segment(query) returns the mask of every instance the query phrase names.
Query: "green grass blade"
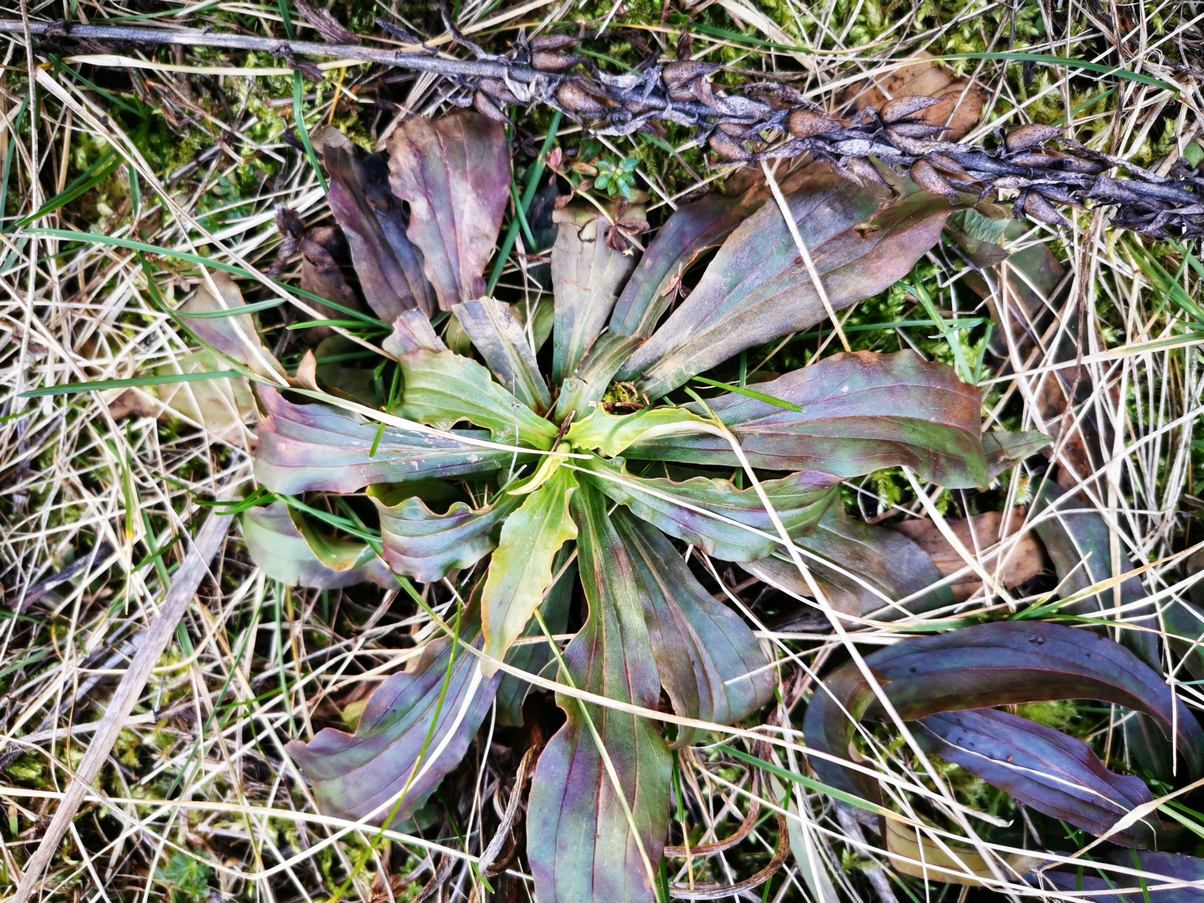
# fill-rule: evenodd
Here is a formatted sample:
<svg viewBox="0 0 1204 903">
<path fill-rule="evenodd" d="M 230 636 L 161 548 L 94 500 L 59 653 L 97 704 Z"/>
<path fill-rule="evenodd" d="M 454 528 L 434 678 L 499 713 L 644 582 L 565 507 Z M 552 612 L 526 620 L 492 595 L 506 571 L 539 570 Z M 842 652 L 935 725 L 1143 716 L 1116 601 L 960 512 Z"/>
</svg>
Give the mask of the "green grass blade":
<svg viewBox="0 0 1204 903">
<path fill-rule="evenodd" d="M 240 372 L 233 370 L 170 374 L 76 383 L 32 389 L 22 393 L 20 397 L 40 397 L 73 394 L 89 391 L 202 381 L 243 376 Z"/>
</svg>

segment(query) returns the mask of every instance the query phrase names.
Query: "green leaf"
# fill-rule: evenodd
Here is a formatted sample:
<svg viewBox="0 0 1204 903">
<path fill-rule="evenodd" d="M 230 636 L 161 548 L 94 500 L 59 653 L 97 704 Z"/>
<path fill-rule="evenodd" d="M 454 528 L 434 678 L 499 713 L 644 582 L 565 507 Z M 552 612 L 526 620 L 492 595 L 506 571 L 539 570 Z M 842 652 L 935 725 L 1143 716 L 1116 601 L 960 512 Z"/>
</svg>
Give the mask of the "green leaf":
<svg viewBox="0 0 1204 903">
<path fill-rule="evenodd" d="M 183 383 L 200 382 L 222 379 L 241 378 L 240 370 L 207 370 L 201 372 L 167 373 L 118 379 L 68 383 L 63 385 L 42 387 L 23 392 L 20 397 L 41 397 L 74 394 L 90 391 L 101 391 L 122 388 L 131 388 Z M 214 363 L 211 352 L 205 351 L 210 364 Z"/>
<path fill-rule="evenodd" d="M 271 578 L 289 586 L 303 586 L 324 589 L 339 588 L 370 581 L 384 587 L 395 586 L 396 582 L 385 564 L 365 542 L 346 539 L 335 539 L 318 533 L 301 514 L 292 510 L 283 502 L 277 501 L 265 507 L 250 508 L 240 516 L 243 537 L 252 560 Z"/>
<path fill-rule="evenodd" d="M 692 380 L 717 388 L 722 388 L 729 392 L 753 399 L 788 410 L 801 413 L 804 409 L 796 404 L 741 386 L 737 386 L 700 376 L 696 376 Z"/>
<path fill-rule="evenodd" d="M 425 275 L 434 288 L 440 309 L 448 310 L 461 301 L 486 295 L 483 273 L 496 243 L 509 194 L 510 178 L 510 153 L 505 133 L 499 124 L 474 112 L 462 111 L 433 120 L 418 115 L 404 120 L 388 139 L 390 187 L 394 195 L 409 205 L 410 220 L 406 236 L 421 251 Z"/>
<path fill-rule="evenodd" d="M 728 360 L 741 351 L 814 326 L 828 315 L 777 204 L 769 203 L 746 219 L 727 239 L 692 292 L 619 372 L 618 379 L 637 381 L 638 387 L 652 398 L 660 397 L 692 377 Z M 938 242 L 943 223 L 950 210 L 947 201 L 925 192 L 916 193 L 879 209 L 882 193 L 858 188 L 834 173 L 815 174 L 787 198 L 789 207 L 834 311 L 887 288 L 908 273 L 915 262 Z"/>
<path fill-rule="evenodd" d="M 529 339 L 524 327 L 514 315 L 509 304 L 486 298 L 475 300 L 467 300 L 453 307 L 453 313 L 490 369 L 496 380 L 522 402 L 537 413 L 546 412 L 551 406 L 551 395 L 537 363 L 533 346 L 533 337 Z"/>
<path fill-rule="evenodd" d="M 757 638 L 741 618 L 702 587 L 673 546 L 655 528 L 619 510 L 611 514 L 611 522 L 630 559 L 661 683 L 679 715 L 724 724 L 733 724 L 763 707 L 772 697 L 776 681 Z M 695 731 L 681 727 L 674 745 L 681 748 L 692 743 Z"/>
<path fill-rule="evenodd" d="M 782 544 L 776 529 L 756 489 L 738 489 L 728 480 L 697 477 L 678 482 L 665 478 L 643 477 L 631 474 L 621 462 L 617 466 L 595 458 L 581 467 L 582 480 L 667 534 L 699 546 L 707 554 L 727 561 L 744 562 L 766 557 Z M 838 478 L 811 470 L 760 484 L 786 529 L 793 534 L 803 534 L 815 528 L 824 512 L 838 499 Z"/>
<path fill-rule="evenodd" d="M 577 700 L 564 693 L 556 698 L 567 719 L 542 752 L 533 778 L 528 810 L 528 823 L 541 829 L 528 832 L 527 853 L 540 903 L 578 903 L 595 900 L 610 903 L 651 903 L 655 899 L 653 877 L 659 864 L 668 827 L 671 755 L 655 724 L 646 718 Z M 573 500 L 573 514 L 579 526 L 579 568 L 589 610 L 587 622 L 563 653 L 573 686 L 614 700 L 655 709 L 660 693 L 660 683 L 630 557 L 607 519 L 605 498 L 584 486 Z M 618 777 L 617 789 L 604 761 L 602 749 Z"/>
<path fill-rule="evenodd" d="M 483 591 L 482 604 L 486 653 L 500 660 L 523 630 L 554 580 L 553 561 L 561 545 L 577 537 L 577 527 L 570 515 L 570 500 L 578 488 L 572 471 L 562 465 L 538 488 L 526 496 L 520 508 L 508 517 L 502 527 L 499 544 L 491 559 Z M 483 661 L 482 669 L 488 677 L 493 671 Z"/>
<path fill-rule="evenodd" d="M 639 338 L 604 332 L 595 339 L 571 376 L 563 380 L 553 419 L 561 423 L 572 415 L 574 419 L 578 419 L 599 408 L 614 375 L 639 344 Z"/>
<path fill-rule="evenodd" d="M 989 479 L 993 480 L 1006 470 L 1039 452 L 1053 441 L 1043 433 L 1030 431 L 1021 432 L 993 431 L 982 434 L 982 441 Z"/>
<path fill-rule="evenodd" d="M 443 514 L 435 514 L 420 498 L 410 497 L 390 506 L 371 489 L 368 494 L 376 504 L 380 518 L 382 546 L 381 555 L 393 572 L 426 583 L 438 581 L 454 570 L 470 567 L 497 547 L 502 522 L 522 505 L 523 497 L 502 491 L 488 504 L 475 509 L 462 502 L 455 502 Z"/>
<path fill-rule="evenodd" d="M 453 431 L 440 435 L 369 422 L 360 416 L 326 404 L 295 405 L 272 388 L 260 387 L 258 393 L 267 414 L 258 427 L 259 447 L 255 462 L 255 478 L 269 490 L 290 496 L 305 491 L 353 492 L 371 484 L 420 480 L 493 473 L 510 467 L 516 458 L 512 450 L 483 447 L 488 434 L 478 431 Z"/>
<path fill-rule="evenodd" d="M 771 381 L 754 385 L 752 390 L 801 407 L 799 412 L 732 392 L 707 400 L 706 406 L 732 431 L 753 467 L 781 471 L 818 470 L 847 478 L 898 465 L 910 466 L 925 479 L 951 488 L 984 487 L 988 481 L 980 434 L 980 390 L 959 381 L 951 368 L 907 352 L 885 355 L 862 352 L 834 355 Z M 698 464 L 739 466 L 727 440 L 713 434 L 639 441 L 627 450 L 627 457 Z M 707 412 L 696 403 L 684 407 L 703 416 Z"/>
<path fill-rule="evenodd" d="M 660 406 L 648 408 L 626 415 L 612 414 L 597 406 L 588 417 L 574 422 L 566 434 L 566 439 L 574 448 L 595 449 L 607 457 L 616 457 L 637 441 L 678 434 L 695 434 L 710 422 L 684 409 Z"/>
<path fill-rule="evenodd" d="M 573 546 L 564 546 L 553 561 L 553 573 L 560 575 L 548 591 L 538 610 L 542 621 L 532 617 L 520 638 L 538 640 L 530 643 L 519 642 L 512 646 L 506 660 L 508 664 L 529 674 L 541 674 L 553 658 L 550 644 L 543 632 L 545 627 L 553 635 L 562 634 L 568 630 L 568 620 L 575 590 L 578 584 Z M 523 704 L 529 692 L 534 689 L 530 682 L 517 674 L 507 672 L 502 675 L 496 699 L 498 722 L 503 725 L 520 726 L 524 723 Z"/>
<path fill-rule="evenodd" d="M 1017 51 L 992 51 L 982 52 L 967 52 L 948 54 L 933 57 L 933 61 L 976 60 L 1001 60 L 1017 62 L 1048 64 L 1080 69 L 1105 75 L 1113 75 L 1169 91 L 1177 95 L 1181 93 L 1180 87 L 1170 82 L 1124 68 L 1102 63 L 1047 54 Z"/>
<path fill-rule="evenodd" d="M 489 371 L 477 362 L 449 351 L 437 352 L 419 349 L 400 356 L 404 379 L 403 403 L 397 413 L 404 417 L 441 429 L 447 429 L 464 420 L 488 430 L 495 441 L 501 443 L 520 442 L 530 447 L 546 450 L 550 448 L 557 435 L 557 426 L 537 414 L 494 381 Z"/>
<path fill-rule="evenodd" d="M 636 257 L 612 249 L 607 242 L 612 226 L 596 208 L 575 205 L 555 211 L 553 217 L 559 228 L 552 252 L 552 277 L 555 302 L 555 315 L 552 378 L 557 384 L 572 375 L 589 347 L 605 327 L 619 290 L 635 266 Z M 642 219 L 642 207 L 630 207 L 623 217 Z"/>
</svg>

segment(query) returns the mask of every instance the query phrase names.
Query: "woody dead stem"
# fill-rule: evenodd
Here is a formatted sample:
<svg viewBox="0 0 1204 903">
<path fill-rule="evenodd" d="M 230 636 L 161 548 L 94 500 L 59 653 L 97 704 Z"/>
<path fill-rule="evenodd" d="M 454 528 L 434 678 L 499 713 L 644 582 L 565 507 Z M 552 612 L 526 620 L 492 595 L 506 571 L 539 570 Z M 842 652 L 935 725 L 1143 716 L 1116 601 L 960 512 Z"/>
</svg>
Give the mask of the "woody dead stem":
<svg viewBox="0 0 1204 903">
<path fill-rule="evenodd" d="M 882 180 L 871 158 L 909 175 L 922 189 L 960 201 L 966 193 L 983 198 L 1002 191 L 1015 192 L 1014 213 L 1046 224 L 1065 225 L 1057 205 L 1115 207 L 1114 225 L 1155 237 L 1204 238 L 1204 174 L 1179 159 L 1168 176 L 1161 176 L 1130 162 L 1061 138 L 1058 150 L 1045 147 L 1061 130 L 1044 125 L 1022 125 L 1007 135 L 1002 147 L 990 148 L 939 140 L 941 129 L 918 116 L 937 99 L 903 96 L 849 120 L 830 117 L 785 83 L 752 85 L 742 94 L 719 92 L 708 79 L 721 67 L 686 59 L 648 64 L 637 72 L 617 74 L 601 71 L 589 60 L 571 53 L 578 41 L 566 35 L 545 35 L 517 42 L 509 56 L 489 56 L 453 31 L 454 40 L 478 54 L 474 61 L 442 56 L 429 49 L 407 52 L 369 48 L 357 43 L 320 43 L 217 33 L 202 29 L 172 29 L 0 21 L 0 34 L 29 34 L 53 40 L 105 41 L 152 45 L 193 46 L 273 53 L 308 75 L 314 72 L 300 57 L 347 59 L 430 73 L 457 81 L 464 90 L 459 101 L 497 119 L 506 105 L 539 103 L 557 109 L 600 135 L 627 135 L 658 122 L 669 122 L 695 129 L 696 138 L 724 159 L 749 162 L 808 153 L 858 182 Z"/>
</svg>

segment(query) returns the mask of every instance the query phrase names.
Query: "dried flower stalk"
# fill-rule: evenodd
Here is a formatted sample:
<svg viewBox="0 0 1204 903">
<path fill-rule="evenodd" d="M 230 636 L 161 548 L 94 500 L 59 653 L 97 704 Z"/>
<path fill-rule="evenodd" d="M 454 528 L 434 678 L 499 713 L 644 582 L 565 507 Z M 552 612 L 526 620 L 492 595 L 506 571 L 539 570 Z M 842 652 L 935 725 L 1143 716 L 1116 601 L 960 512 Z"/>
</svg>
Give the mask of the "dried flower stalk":
<svg viewBox="0 0 1204 903">
<path fill-rule="evenodd" d="M 788 84 L 758 83 L 737 94 L 717 88 L 711 81 L 718 65 L 685 59 L 650 63 L 633 73 L 615 74 L 599 70 L 590 60 L 575 53 L 576 37 L 551 34 L 517 41 L 507 56 L 490 55 L 448 26 L 456 42 L 474 54 L 473 61 L 446 57 L 426 48 L 410 53 L 373 49 L 360 44 L 283 41 L 199 30 L 70 25 L 62 23 L 29 23 L 29 34 L 56 39 L 198 46 L 268 51 L 312 76 L 314 67 L 298 59 L 302 56 L 353 59 L 438 74 L 460 85 L 459 102 L 502 120 L 506 106 L 542 104 L 562 112 L 598 135 L 625 135 L 668 121 L 694 130 L 696 138 L 725 160 L 752 162 L 807 153 L 860 183 L 882 179 L 871 159 L 908 174 L 922 189 L 954 199 L 966 192 L 980 197 L 1013 191 L 1016 215 L 1055 225 L 1066 225 L 1058 206 L 1114 207 L 1114 225 L 1155 237 L 1204 237 L 1204 172 L 1178 159 L 1167 177 L 1061 136 L 1057 128 L 1036 124 L 1022 125 L 1007 134 L 1001 147 L 992 148 L 940 140 L 941 129 L 917 115 L 937 102 L 934 98 L 903 96 L 849 119 L 836 118 L 809 103 Z M 23 34 L 23 22 L 0 22 L 0 33 Z M 678 48 L 680 58 L 689 55 L 685 46 Z M 333 32 L 329 22 L 321 33 Z"/>
</svg>

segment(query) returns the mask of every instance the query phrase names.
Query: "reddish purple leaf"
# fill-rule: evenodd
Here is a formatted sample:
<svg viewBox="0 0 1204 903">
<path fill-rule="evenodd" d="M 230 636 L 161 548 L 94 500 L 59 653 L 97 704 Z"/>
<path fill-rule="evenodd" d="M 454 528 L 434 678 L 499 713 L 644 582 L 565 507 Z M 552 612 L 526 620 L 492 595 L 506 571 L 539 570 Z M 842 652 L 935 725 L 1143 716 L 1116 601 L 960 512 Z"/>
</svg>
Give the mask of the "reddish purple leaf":
<svg viewBox="0 0 1204 903">
<path fill-rule="evenodd" d="M 1033 506 L 1036 516 L 1033 527 L 1054 565 L 1061 594 L 1065 597 L 1082 592 L 1092 586 L 1112 581 L 1114 575 L 1131 571 L 1134 565 L 1122 549 L 1114 564 L 1112 550 L 1113 531 L 1098 511 L 1063 490 L 1051 481 L 1046 481 Z M 1121 642 L 1151 667 L 1161 669 L 1162 663 L 1157 636 L 1160 629 L 1155 606 L 1146 600 L 1147 595 L 1140 578 L 1131 575 L 1117 586 L 1061 607 L 1067 613 L 1093 616 L 1123 605 Z M 1172 759 L 1169 745 L 1145 716 L 1139 715 L 1125 721 L 1123 727 L 1126 743 L 1135 761 L 1152 774 L 1164 780 L 1172 780 Z"/>
<path fill-rule="evenodd" d="M 885 356 L 862 352 L 835 355 L 750 389 L 803 408 L 799 412 L 733 392 L 707 400 L 707 406 L 733 432 L 753 467 L 782 471 L 817 470 L 849 478 L 891 466 L 908 465 L 924 478 L 952 488 L 986 486 L 987 475 L 980 435 L 980 390 L 959 381 L 951 367 L 925 361 L 910 351 Z M 633 445 L 626 456 L 700 464 L 739 464 L 726 440 L 711 434 L 658 438 Z M 691 404 L 686 409 L 705 415 L 700 405 Z"/>
<path fill-rule="evenodd" d="M 346 280 L 339 261 L 346 258 L 346 249 L 342 234 L 335 227 L 322 227 L 310 231 L 301 241 L 299 247 L 302 257 L 301 286 L 303 290 L 351 309 L 363 309 L 358 297 Z M 330 319 L 342 318 L 343 314 L 329 305 L 311 301 L 311 305 L 318 314 Z M 332 334 L 331 328 L 323 326 L 306 329 L 306 338 L 312 343 L 314 339 L 320 341 Z"/>
<path fill-rule="evenodd" d="M 403 822 L 424 802 L 446 774 L 458 765 L 493 701 L 499 678 L 481 681 L 477 659 L 462 646 L 465 641 L 479 647 L 479 620 L 466 613 L 459 643 L 436 639 L 425 651 L 414 670 L 393 675 L 370 696 L 354 735 L 327 727 L 306 744 L 293 741 L 286 748 L 312 782 L 314 793 L 324 813 L 357 820 L 370 816 L 373 824 Z"/>
<path fill-rule="evenodd" d="M 943 712 L 1026 702 L 1068 699 L 1103 699 L 1147 714 L 1167 737 L 1173 737 L 1192 777 L 1204 774 L 1204 732 L 1184 703 L 1174 697 L 1163 679 L 1129 650 L 1098 634 L 1057 624 L 1034 622 L 996 622 L 903 641 L 865 657 L 886 695 L 905 721 Z M 872 689 L 852 662 L 827 676 L 807 707 L 804 728 L 808 743 L 816 750 L 847 758 L 856 721 L 884 718 Z M 822 781 L 875 802 L 881 798 L 876 781 L 818 756 L 811 763 Z"/>
<path fill-rule="evenodd" d="M 1005 791 L 1016 801 L 1096 835 L 1104 834 L 1133 808 L 1153 801 L 1153 795 L 1141 778 L 1110 772 L 1086 743 L 1016 715 L 992 709 L 979 709 L 928 716 L 919 720 L 922 729 L 914 732 L 921 748 L 963 768 L 992 785 Z M 1153 824 L 1143 821 L 1108 837 L 1112 842 L 1131 847 L 1148 848 L 1154 844 L 1158 818 L 1152 815 Z"/>
<path fill-rule="evenodd" d="M 681 277 L 702 253 L 721 244 L 734 229 L 764 202 L 764 195 L 747 194 L 738 198 L 709 193 L 700 199 L 680 208 L 670 216 L 641 257 L 637 267 L 620 295 L 610 319 L 610 332 L 647 339 L 652 335 L 659 320 L 677 296 Z"/>
<path fill-rule="evenodd" d="M 370 494 L 378 509 L 381 527 L 382 557 L 393 572 L 421 582 L 436 582 L 453 570 L 470 567 L 496 548 L 503 521 L 521 505 L 524 497 L 501 491 L 489 504 L 475 509 L 462 502 L 455 502 L 442 514 L 435 513 L 419 498 L 411 497 L 389 506 L 374 494 Z"/>
<path fill-rule="evenodd" d="M 769 202 L 743 222 L 723 244 L 695 289 L 623 368 L 618 378 L 633 381 L 651 398 L 658 398 L 689 379 L 729 359 L 743 350 L 813 327 L 828 315 L 777 204 Z M 941 229 L 950 209 L 947 201 L 922 191 L 881 207 L 885 192 L 859 188 L 832 172 L 819 172 L 788 196 L 789 208 L 822 282 L 830 305 L 837 310 L 883 290 L 905 275 L 919 258 L 938 242 Z"/>
<path fill-rule="evenodd" d="M 804 557 L 813 577 L 831 605 L 840 612 L 851 617 L 873 617 L 885 621 L 929 611 L 953 603 L 953 595 L 948 586 L 934 587 L 943 577 L 926 551 L 911 539 L 897 532 L 852 518 L 838 504 L 827 511 L 813 531 L 795 538 L 796 545 L 820 558 Z M 779 550 L 774 556 L 742 565 L 750 573 L 797 596 L 812 597 L 813 592 L 794 563 Z"/>
<path fill-rule="evenodd" d="M 387 165 L 381 156 L 358 157 L 349 141 L 345 147 L 329 143 L 324 150 L 324 161 L 330 177 L 328 199 L 333 214 L 347 236 L 352 258 L 366 301 L 384 323 L 392 323 L 405 310 L 418 308 L 429 314 L 435 309 L 434 291 L 424 275 L 422 255 L 406 235 L 407 219 L 400 202 L 389 190 Z"/>
<path fill-rule="evenodd" d="M 1091 891 L 1090 903 L 1202 903 L 1204 899 L 1204 858 L 1153 851 L 1135 852 L 1123 850 L 1106 853 L 1106 863 L 1095 863 L 1085 859 L 1080 870 L 1058 869 L 1045 870 L 1029 878 L 1035 886 L 1066 891 Z M 1108 866 L 1121 866 L 1130 872 L 1137 871 L 1140 877 Z"/>
<path fill-rule="evenodd" d="M 404 121 L 388 139 L 390 184 L 393 194 L 409 204 L 410 221 L 406 236 L 422 253 L 425 276 L 434 287 L 440 309 L 448 310 L 461 301 L 485 296 L 484 269 L 492 253 L 509 196 L 510 158 L 508 143 L 501 125 L 476 113 L 463 111 L 434 120 L 416 116 Z"/>
<path fill-rule="evenodd" d="M 537 898 L 543 903 L 575 903 L 592 900 L 620 903 L 653 903 L 653 871 L 660 862 L 668 824 L 671 758 L 655 723 L 645 718 L 561 696 L 557 698 L 568 719 L 543 751 L 534 774 L 528 809 L 529 830 L 527 848 Z M 655 709 L 661 691 L 631 559 L 608 519 L 606 498 L 584 486 L 573 498 L 573 512 L 579 527 L 579 569 L 589 609 L 587 622 L 563 653 L 575 686 L 610 698 Z M 618 795 L 586 719 L 591 721 L 617 772 L 622 794 Z"/>
<path fill-rule="evenodd" d="M 1060 592 L 1064 597 L 1079 593 L 1094 585 L 1112 581 L 1114 575 L 1134 570 L 1132 561 L 1122 550 L 1114 566 L 1112 559 L 1112 529 L 1096 509 L 1085 506 L 1078 496 L 1071 496 L 1051 481 L 1047 481 L 1033 506 L 1034 513 L 1033 528 L 1044 545 L 1057 574 Z M 1090 616 L 1122 605 L 1127 607 L 1123 619 L 1124 623 L 1148 628 L 1122 631 L 1122 642 L 1153 667 L 1160 667 L 1156 636 L 1157 624 L 1152 603 L 1133 607 L 1148 595 L 1138 577 L 1130 576 L 1115 589 L 1089 596 L 1061 609 L 1068 613 Z"/>
<path fill-rule="evenodd" d="M 661 682 L 678 714 L 722 724 L 734 724 L 764 706 L 772 697 L 776 679 L 754 634 L 739 616 L 702 587 L 670 542 L 655 528 L 621 511 L 613 512 L 610 520 L 630 557 Z M 682 747 L 692 742 L 695 731 L 680 728 L 674 746 Z"/>
<path fill-rule="evenodd" d="M 266 415 L 258 428 L 259 448 L 255 463 L 255 478 L 271 491 L 287 494 L 316 490 L 350 493 L 370 484 L 490 473 L 509 467 L 514 458 L 513 451 L 482 447 L 471 440 L 488 441 L 488 433 L 481 431 L 450 431 L 446 437 L 388 426 L 382 429 L 360 416 L 329 405 L 295 405 L 273 389 L 260 386 L 259 393 Z"/>
</svg>

